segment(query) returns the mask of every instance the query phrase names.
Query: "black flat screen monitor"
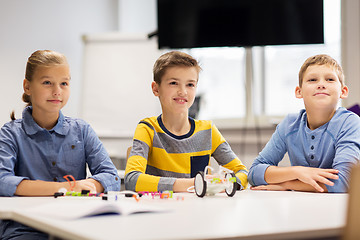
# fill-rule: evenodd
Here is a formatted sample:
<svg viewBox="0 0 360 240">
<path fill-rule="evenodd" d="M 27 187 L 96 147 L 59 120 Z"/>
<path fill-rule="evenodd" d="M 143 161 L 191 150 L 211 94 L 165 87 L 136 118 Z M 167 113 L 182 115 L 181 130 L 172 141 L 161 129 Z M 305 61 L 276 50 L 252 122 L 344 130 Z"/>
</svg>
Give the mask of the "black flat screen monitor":
<svg viewBox="0 0 360 240">
<path fill-rule="evenodd" d="M 324 39 L 323 0 L 157 0 L 158 40 L 159 48 L 186 48 L 209 47 L 238 46 L 244 47 L 274 45 L 305 44 L 317 44 L 324 43 Z"/>
</svg>

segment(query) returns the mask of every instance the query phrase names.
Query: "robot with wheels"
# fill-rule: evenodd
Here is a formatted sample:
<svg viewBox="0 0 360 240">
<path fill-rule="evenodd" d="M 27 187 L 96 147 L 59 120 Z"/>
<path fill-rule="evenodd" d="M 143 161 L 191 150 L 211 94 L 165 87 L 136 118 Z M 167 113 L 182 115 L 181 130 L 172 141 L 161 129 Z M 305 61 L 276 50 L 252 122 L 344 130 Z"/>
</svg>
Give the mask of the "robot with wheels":
<svg viewBox="0 0 360 240">
<path fill-rule="evenodd" d="M 214 169 L 207 165 L 204 170 L 205 171 L 200 171 L 196 174 L 195 179 L 194 188 L 195 192 L 198 197 L 202 197 L 206 195 L 214 195 L 221 192 L 225 190 L 226 194 L 230 197 L 234 196 L 236 192 L 237 188 L 236 177 L 233 171 L 232 171 L 221 166 L 220 165 L 218 173 L 211 175 L 211 178 L 208 177 L 208 172 L 209 168 L 213 173 Z"/>
</svg>

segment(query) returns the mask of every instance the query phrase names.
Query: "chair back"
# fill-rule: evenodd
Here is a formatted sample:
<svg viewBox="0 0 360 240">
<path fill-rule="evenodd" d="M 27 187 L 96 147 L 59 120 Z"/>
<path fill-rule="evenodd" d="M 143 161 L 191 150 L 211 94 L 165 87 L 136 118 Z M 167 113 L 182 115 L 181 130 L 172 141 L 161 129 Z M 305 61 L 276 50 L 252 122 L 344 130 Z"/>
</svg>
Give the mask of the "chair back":
<svg viewBox="0 0 360 240">
<path fill-rule="evenodd" d="M 132 147 L 128 147 L 127 150 L 126 156 L 126 160 L 128 160 Z"/>
<path fill-rule="evenodd" d="M 347 210 L 347 214 L 346 223 L 343 234 L 343 240 L 347 240 L 360 239 L 360 164 L 355 164 L 351 171 L 349 190 L 349 194 Z"/>
</svg>

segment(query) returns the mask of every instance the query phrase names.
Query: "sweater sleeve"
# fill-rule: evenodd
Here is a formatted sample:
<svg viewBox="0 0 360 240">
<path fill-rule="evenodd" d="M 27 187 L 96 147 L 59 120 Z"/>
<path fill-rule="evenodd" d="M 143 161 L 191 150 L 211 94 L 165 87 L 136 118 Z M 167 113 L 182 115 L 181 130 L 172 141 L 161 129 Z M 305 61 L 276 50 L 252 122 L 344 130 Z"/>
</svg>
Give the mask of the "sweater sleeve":
<svg viewBox="0 0 360 240">
<path fill-rule="evenodd" d="M 242 187 L 239 189 L 246 189 L 248 184 L 248 178 L 247 180 L 248 171 L 244 164 L 241 161 L 232 150 L 229 144 L 228 144 L 214 124 L 212 127 L 212 145 L 213 150 L 212 155 L 217 162 L 224 167 L 233 171 L 237 178 L 237 183 Z"/>
<path fill-rule="evenodd" d="M 151 125 L 140 123 L 137 127 L 135 131 L 132 148 L 127 162 L 125 173 L 125 187 L 127 190 L 138 191 L 158 191 L 173 190 L 173 185 L 175 182 L 176 178 L 154 176 L 146 173 L 147 164 L 148 160 L 149 152 L 152 148 L 152 141 L 154 134 L 154 129 L 150 128 Z"/>
</svg>

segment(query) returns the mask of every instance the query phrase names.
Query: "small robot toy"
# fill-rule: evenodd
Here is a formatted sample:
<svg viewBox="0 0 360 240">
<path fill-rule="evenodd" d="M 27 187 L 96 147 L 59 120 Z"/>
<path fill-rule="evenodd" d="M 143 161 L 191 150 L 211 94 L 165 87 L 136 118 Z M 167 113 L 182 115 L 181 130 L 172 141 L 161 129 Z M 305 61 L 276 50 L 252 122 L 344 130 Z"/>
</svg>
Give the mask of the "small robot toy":
<svg viewBox="0 0 360 240">
<path fill-rule="evenodd" d="M 204 171 L 200 171 L 196 174 L 195 178 L 194 187 L 195 192 L 198 197 L 202 197 L 206 195 L 214 195 L 217 193 L 223 192 L 225 190 L 226 194 L 230 197 L 234 196 L 236 192 L 237 188 L 236 177 L 234 172 L 219 165 L 219 170 L 216 174 L 211 174 L 211 177 L 208 177 L 209 174 L 208 171 L 210 169 L 212 173 L 214 170 L 211 166 L 206 166 Z"/>
</svg>

